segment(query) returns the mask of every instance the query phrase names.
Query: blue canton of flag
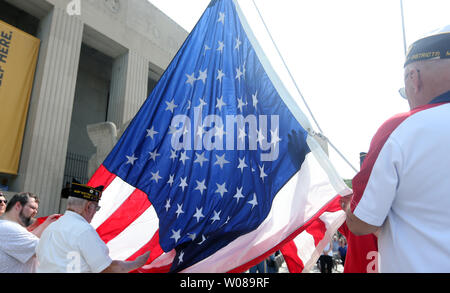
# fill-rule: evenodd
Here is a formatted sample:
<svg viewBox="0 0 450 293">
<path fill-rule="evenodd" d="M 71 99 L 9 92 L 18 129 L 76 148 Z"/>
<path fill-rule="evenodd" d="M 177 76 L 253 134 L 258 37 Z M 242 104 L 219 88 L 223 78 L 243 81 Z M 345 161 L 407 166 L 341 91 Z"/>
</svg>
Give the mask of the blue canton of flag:
<svg viewBox="0 0 450 293">
<path fill-rule="evenodd" d="M 288 154 L 288 134 L 293 130 L 301 133 L 306 140 L 307 133 L 293 116 L 280 97 L 260 62 L 241 24 L 233 2 L 229 0 L 218 0 L 211 3 L 118 143 L 104 163 L 105 167 L 131 185 L 145 192 L 155 209 L 159 219 L 160 245 L 166 252 L 177 249 L 171 271 L 177 272 L 209 256 L 239 237 L 256 229 L 268 215 L 274 198 L 283 186 L 298 170 L 298 164 L 291 161 Z M 298 149 L 304 156 L 310 151 L 305 141 Z"/>
</svg>

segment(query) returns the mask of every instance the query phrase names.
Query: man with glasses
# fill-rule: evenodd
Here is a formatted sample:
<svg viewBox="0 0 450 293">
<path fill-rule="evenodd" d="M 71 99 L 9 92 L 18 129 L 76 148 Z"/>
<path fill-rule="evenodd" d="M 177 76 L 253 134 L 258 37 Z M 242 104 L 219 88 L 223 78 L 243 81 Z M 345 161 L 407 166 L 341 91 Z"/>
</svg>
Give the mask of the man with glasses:
<svg viewBox="0 0 450 293">
<path fill-rule="evenodd" d="M 99 203 L 103 187 L 97 187 L 95 188 L 74 182 L 71 187 L 63 189 L 62 197 L 67 197 L 67 208 L 65 214 L 57 221 L 48 227 L 42 236 L 36 251 L 37 257 L 39 264 L 37 268 L 37 273 L 97 273 L 104 272 L 117 273 L 121 272 L 125 273 L 141 267 L 145 264 L 149 256 L 149 252 L 142 255 L 134 261 L 122 261 L 112 260 L 109 255 L 109 250 L 106 245 L 101 239 L 95 230 L 90 224 L 95 214 L 100 208 Z"/>
<path fill-rule="evenodd" d="M 0 219 L 0 273 L 30 273 L 35 271 L 35 249 L 39 242 L 39 238 L 46 227 L 57 219 L 56 215 L 49 216 L 45 222 L 30 233 L 26 228 L 30 225 L 32 218 L 36 213 L 39 202 L 37 196 L 31 193 L 21 193 L 13 196 L 6 206 L 5 214 Z"/>
<path fill-rule="evenodd" d="M 449 153 L 450 137 L 450 26 L 446 26 L 413 43 L 408 51 L 404 69 L 405 88 L 399 92 L 407 98 L 411 111 L 394 116 L 382 125 L 372 140 L 369 152 L 359 172 L 352 181 L 354 196 L 341 199 L 341 204 L 347 216 L 346 225 L 351 231 L 348 243 L 349 257 L 353 249 L 362 243 L 357 235 L 375 238 L 369 234 L 378 234 L 378 254 L 371 255 L 378 263 L 380 272 L 450 272 L 450 263 L 446 260 L 450 254 L 449 237 L 450 214 L 448 210 L 450 203 L 450 157 Z M 423 252 L 417 254 L 417 247 Z"/>
</svg>

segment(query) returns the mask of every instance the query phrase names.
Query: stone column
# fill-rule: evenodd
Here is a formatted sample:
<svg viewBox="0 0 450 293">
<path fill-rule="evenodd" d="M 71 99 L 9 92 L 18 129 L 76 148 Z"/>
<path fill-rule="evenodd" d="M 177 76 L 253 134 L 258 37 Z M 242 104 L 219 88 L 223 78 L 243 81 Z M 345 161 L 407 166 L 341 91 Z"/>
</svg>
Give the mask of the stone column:
<svg viewBox="0 0 450 293">
<path fill-rule="evenodd" d="M 59 212 L 60 194 L 62 186 L 73 104 L 83 32 L 83 24 L 77 16 L 70 16 L 61 8 L 55 7 L 40 23 L 37 36 L 41 41 L 41 45 L 35 79 L 30 104 L 20 166 L 19 175 L 13 183 L 13 189 L 17 191 L 27 191 L 36 193 L 40 199 L 39 216 Z"/>
<path fill-rule="evenodd" d="M 149 63 L 146 59 L 135 52 L 131 50 L 129 52 L 115 59 L 114 62 L 112 72 L 110 96 L 108 114 L 108 121 L 112 122 L 122 131 L 123 126 L 132 119 L 140 108 L 147 97 L 147 92 L 149 68 Z"/>
</svg>

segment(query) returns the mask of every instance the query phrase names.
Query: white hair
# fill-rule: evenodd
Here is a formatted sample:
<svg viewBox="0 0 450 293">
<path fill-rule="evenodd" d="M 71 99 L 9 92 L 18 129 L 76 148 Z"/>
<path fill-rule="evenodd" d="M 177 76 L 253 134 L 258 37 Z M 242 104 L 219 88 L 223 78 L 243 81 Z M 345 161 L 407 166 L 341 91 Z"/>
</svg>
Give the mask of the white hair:
<svg viewBox="0 0 450 293">
<path fill-rule="evenodd" d="M 69 196 L 67 202 L 67 207 L 81 207 L 88 201 L 86 200 L 81 198 L 73 197 Z"/>
</svg>

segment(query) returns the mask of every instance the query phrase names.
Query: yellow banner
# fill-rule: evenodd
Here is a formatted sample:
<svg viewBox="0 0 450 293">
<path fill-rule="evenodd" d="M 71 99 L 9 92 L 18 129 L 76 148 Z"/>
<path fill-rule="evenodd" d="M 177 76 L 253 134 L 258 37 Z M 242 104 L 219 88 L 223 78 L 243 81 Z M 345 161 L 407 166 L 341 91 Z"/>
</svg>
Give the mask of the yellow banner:
<svg viewBox="0 0 450 293">
<path fill-rule="evenodd" d="M 12 26 L 0 21 L 0 173 L 17 174 L 29 104 L 39 50 L 40 40 Z"/>
</svg>

